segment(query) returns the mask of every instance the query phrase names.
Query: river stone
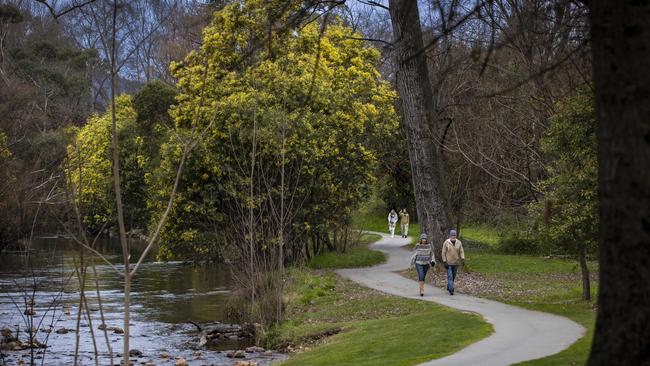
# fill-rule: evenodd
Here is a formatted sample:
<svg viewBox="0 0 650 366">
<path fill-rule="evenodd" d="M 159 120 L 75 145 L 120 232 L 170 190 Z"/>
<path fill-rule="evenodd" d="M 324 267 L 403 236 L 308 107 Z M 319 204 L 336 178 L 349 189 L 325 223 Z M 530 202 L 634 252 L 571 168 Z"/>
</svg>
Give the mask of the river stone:
<svg viewBox="0 0 650 366">
<path fill-rule="evenodd" d="M 129 356 L 132 357 L 139 357 L 143 355 L 143 352 L 137 349 L 131 349 L 129 352 Z"/>
<path fill-rule="evenodd" d="M 260 365 L 256 362 L 252 361 L 237 361 L 235 364 L 235 366 L 256 366 Z"/>
<path fill-rule="evenodd" d="M 55 333 L 60 334 L 65 334 L 69 333 L 69 330 L 65 328 L 60 328 L 55 331 Z"/>
<path fill-rule="evenodd" d="M 249 347 L 244 350 L 248 353 L 260 353 L 265 351 L 265 349 L 261 347 L 255 346 L 251 346 L 253 347 Z"/>
<path fill-rule="evenodd" d="M 120 328 L 116 327 L 114 327 L 113 330 L 114 334 L 124 334 L 124 330 Z"/>
<path fill-rule="evenodd" d="M 204 334 L 202 334 L 199 341 L 199 347 L 202 347 L 208 343 L 208 339 L 206 335 Z"/>
<path fill-rule="evenodd" d="M 184 359 L 184 358 L 180 357 L 175 360 L 174 366 L 189 366 L 188 362 Z"/>
<path fill-rule="evenodd" d="M 238 350 L 234 351 L 228 351 L 226 354 L 227 357 L 232 358 L 245 358 L 245 352 L 241 350 Z"/>
<path fill-rule="evenodd" d="M 162 359 L 168 359 L 170 356 L 168 352 L 161 352 L 160 357 Z"/>
</svg>

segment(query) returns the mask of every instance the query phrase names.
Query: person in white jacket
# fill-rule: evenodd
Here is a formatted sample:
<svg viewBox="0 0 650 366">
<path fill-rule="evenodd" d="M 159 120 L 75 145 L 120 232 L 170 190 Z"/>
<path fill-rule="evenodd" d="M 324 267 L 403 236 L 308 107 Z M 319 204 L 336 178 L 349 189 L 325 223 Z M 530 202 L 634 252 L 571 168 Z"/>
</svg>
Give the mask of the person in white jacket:
<svg viewBox="0 0 650 366">
<path fill-rule="evenodd" d="M 389 233 L 390 231 L 391 238 L 393 238 L 397 221 L 400 219 L 394 209 L 392 209 L 389 214 L 388 217 Z"/>
</svg>

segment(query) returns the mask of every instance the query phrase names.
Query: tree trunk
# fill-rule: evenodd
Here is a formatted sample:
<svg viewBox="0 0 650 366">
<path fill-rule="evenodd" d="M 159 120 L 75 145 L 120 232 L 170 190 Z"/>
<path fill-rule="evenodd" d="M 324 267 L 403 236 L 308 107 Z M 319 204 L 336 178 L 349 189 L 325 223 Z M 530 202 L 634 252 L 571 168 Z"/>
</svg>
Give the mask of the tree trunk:
<svg viewBox="0 0 650 366">
<path fill-rule="evenodd" d="M 446 236 L 445 233 L 448 228 L 447 205 L 444 192 L 441 156 L 436 141 L 439 141 L 440 121 L 435 112 L 433 93 L 428 72 L 426 58 L 423 51 L 424 45 L 418 8 L 416 0 L 390 0 L 389 4 L 395 47 L 396 84 L 402 107 L 402 127 L 406 134 L 412 171 L 412 177 L 418 218 L 422 232 L 427 234 L 436 249 L 436 255 L 440 257 L 441 245 Z"/>
<path fill-rule="evenodd" d="M 650 2 L 635 0 L 614 1 L 604 0 L 589 0 L 592 35 L 592 44 L 598 138 L 600 233 L 600 285 L 598 315 L 589 365 L 650 365 L 650 190 L 648 162 L 650 162 L 650 32 Z"/>
<path fill-rule="evenodd" d="M 581 243 L 579 257 L 579 261 L 581 269 L 582 279 L 582 299 L 586 301 L 591 299 L 590 292 L 590 276 L 587 264 L 586 257 L 586 245 Z"/>
</svg>

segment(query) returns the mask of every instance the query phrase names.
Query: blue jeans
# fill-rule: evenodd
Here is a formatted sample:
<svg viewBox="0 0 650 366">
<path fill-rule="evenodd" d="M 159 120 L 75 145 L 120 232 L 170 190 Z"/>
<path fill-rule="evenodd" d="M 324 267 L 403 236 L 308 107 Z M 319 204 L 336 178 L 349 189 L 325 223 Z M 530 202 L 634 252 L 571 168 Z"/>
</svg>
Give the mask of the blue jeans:
<svg viewBox="0 0 650 366">
<path fill-rule="evenodd" d="M 454 282 L 456 277 L 457 271 L 457 265 L 448 265 L 447 268 L 447 278 L 448 282 L 447 286 L 447 290 L 453 293 L 454 291 Z"/>
<path fill-rule="evenodd" d="M 424 282 L 426 274 L 429 268 L 429 264 L 424 264 L 424 265 L 415 263 L 415 266 L 418 274 L 418 278 L 420 282 Z"/>
</svg>

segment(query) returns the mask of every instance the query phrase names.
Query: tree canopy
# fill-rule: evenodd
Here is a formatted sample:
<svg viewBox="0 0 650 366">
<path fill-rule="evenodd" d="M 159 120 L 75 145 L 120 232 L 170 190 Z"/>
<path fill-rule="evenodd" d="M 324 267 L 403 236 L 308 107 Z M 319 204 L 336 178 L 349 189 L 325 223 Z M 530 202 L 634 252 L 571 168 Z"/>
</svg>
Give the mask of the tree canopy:
<svg viewBox="0 0 650 366">
<path fill-rule="evenodd" d="M 373 145 L 396 130 L 396 118 L 393 108 L 395 94 L 381 78 L 375 66 L 379 58 L 378 50 L 353 38 L 355 33 L 337 20 L 326 26 L 313 23 L 301 28 L 279 30 L 262 43 L 266 30 L 259 26 L 270 20 L 264 2 L 248 1 L 245 5 L 233 4 L 216 13 L 213 23 L 203 31 L 203 46 L 183 61 L 172 65 L 173 74 L 178 80 L 179 95 L 171 113 L 178 127 L 206 126 L 207 130 L 188 163 L 171 217 L 163 235 L 159 257 L 172 258 L 187 253 L 198 255 L 215 255 L 217 235 L 226 239 L 240 236 L 250 207 L 255 209 L 255 227 L 268 234 L 265 239 L 259 238 L 261 248 L 269 247 L 277 230 L 284 230 L 293 239 L 287 255 L 296 257 L 307 239 L 328 236 L 328 230 L 349 220 L 349 214 L 369 192 L 374 181 L 373 173 L 376 161 Z M 162 163 L 152 186 L 161 209 L 181 150 L 182 138 L 171 136 L 162 149 Z M 280 207 L 283 203 L 290 213 L 281 218 Z M 251 180 L 254 193 L 250 195 Z"/>
</svg>

